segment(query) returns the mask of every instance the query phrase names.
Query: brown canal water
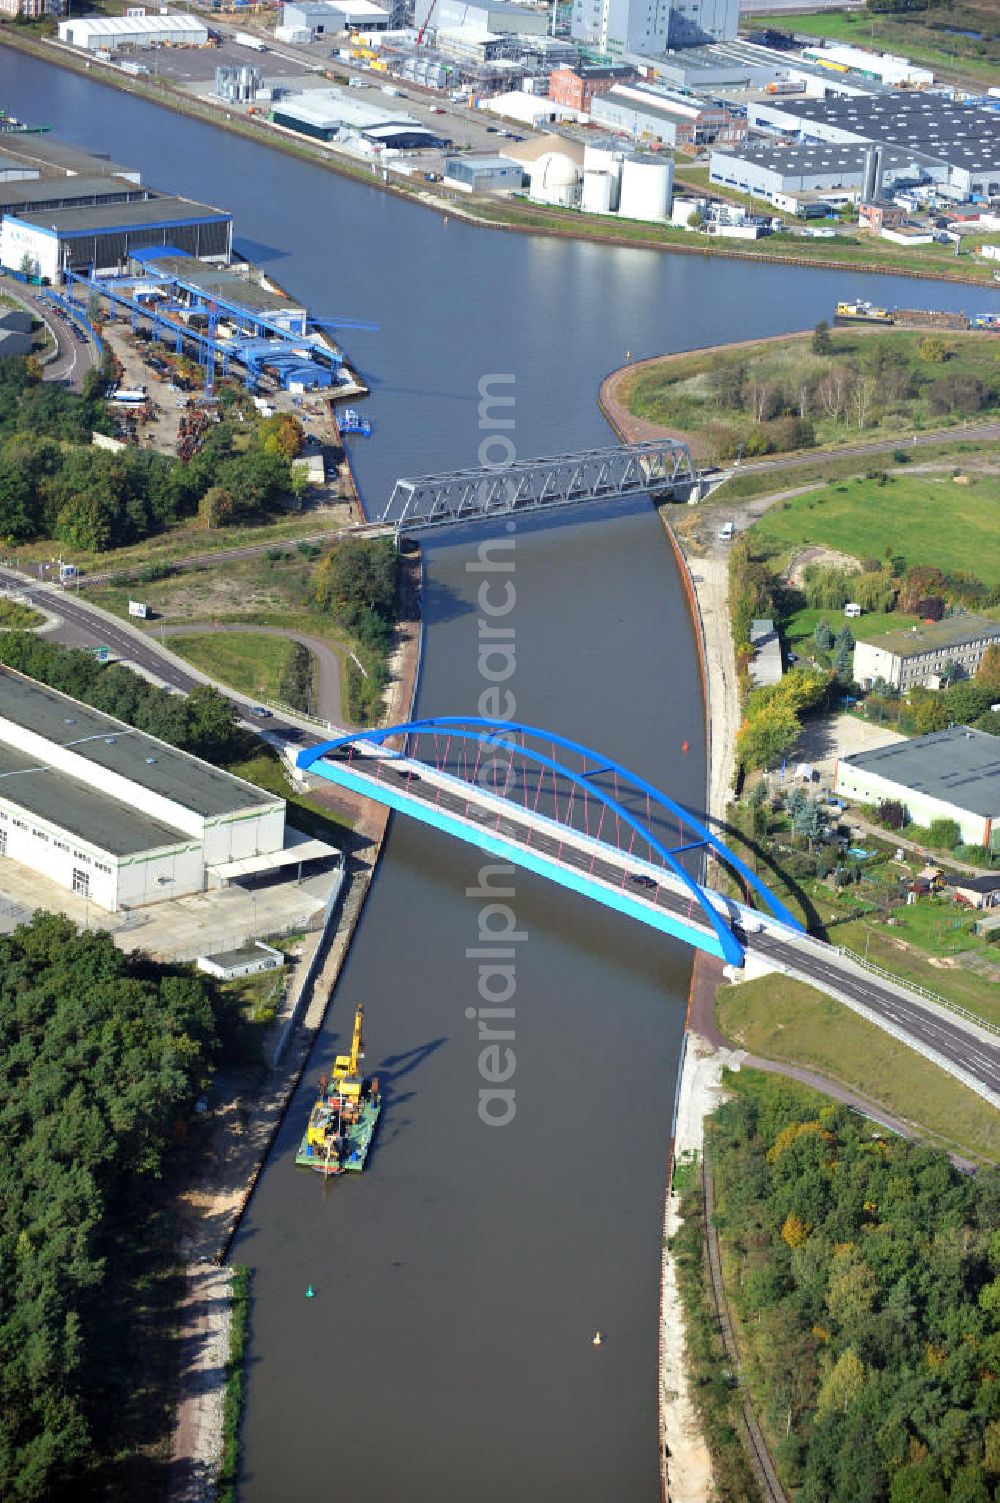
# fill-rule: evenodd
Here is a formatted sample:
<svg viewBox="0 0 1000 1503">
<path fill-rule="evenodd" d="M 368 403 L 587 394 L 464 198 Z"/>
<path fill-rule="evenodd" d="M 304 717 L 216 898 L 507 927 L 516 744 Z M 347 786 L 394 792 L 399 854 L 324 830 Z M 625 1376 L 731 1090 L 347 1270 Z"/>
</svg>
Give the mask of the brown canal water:
<svg viewBox="0 0 1000 1503">
<path fill-rule="evenodd" d="M 691 961 L 685 948 L 520 872 L 509 878 L 510 895 L 476 896 L 485 856 L 397 818 L 321 1038 L 232 1251 L 253 1273 L 254 1301 L 244 1436 L 243 1503 L 281 1503 L 348 1493 L 381 1502 L 653 1503 L 658 1496 L 656 1332 L 666 1149 Z M 628 250 L 478 231 L 0 48 L 0 102 L 10 111 L 143 170 L 146 183 L 234 211 L 238 247 L 321 313 L 378 321 L 380 333 L 343 335 L 371 385 L 376 437 L 354 450 L 369 511 L 380 512 L 395 477 L 476 463 L 483 441 L 501 436 L 522 458 L 611 442 L 594 400 L 601 377 L 625 358 L 811 326 L 849 296 L 951 309 L 1000 306 L 997 295 L 959 287 Z M 704 785 L 703 714 L 692 630 L 670 550 L 651 510 L 636 504 L 520 525 L 514 537 L 514 666 L 508 682 L 519 718 L 562 732 L 619 758 L 684 800 L 700 806 Z M 369 1170 L 358 1180 L 326 1186 L 292 1166 L 315 1078 L 346 1040 L 357 999 L 367 1004 L 368 1064 L 386 1088 L 386 1109 Z M 427 546 L 421 714 L 474 713 L 483 688 L 476 563 L 481 533 L 434 540 Z M 480 929 L 509 922 L 486 905 L 497 899 L 515 915 L 514 1120 L 502 1128 L 482 1123 L 477 1023 Z M 484 388 L 515 403 L 480 407 Z M 507 446 L 494 442 L 483 457 L 496 463 Z"/>
</svg>

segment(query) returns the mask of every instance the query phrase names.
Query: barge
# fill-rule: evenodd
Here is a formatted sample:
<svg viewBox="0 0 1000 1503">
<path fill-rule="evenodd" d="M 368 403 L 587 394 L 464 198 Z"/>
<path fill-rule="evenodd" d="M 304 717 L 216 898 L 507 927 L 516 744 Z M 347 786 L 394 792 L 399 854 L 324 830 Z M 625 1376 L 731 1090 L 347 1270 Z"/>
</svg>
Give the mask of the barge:
<svg viewBox="0 0 1000 1503">
<path fill-rule="evenodd" d="M 364 1169 L 381 1110 L 381 1098 L 377 1078 L 361 1078 L 358 1065 L 363 1057 L 363 1030 L 364 1008 L 360 1004 L 356 1010 L 350 1054 L 336 1056 L 330 1079 L 320 1076 L 320 1087 L 295 1159 L 296 1165 L 310 1169 L 326 1177 L 348 1172 L 360 1172 Z"/>
</svg>

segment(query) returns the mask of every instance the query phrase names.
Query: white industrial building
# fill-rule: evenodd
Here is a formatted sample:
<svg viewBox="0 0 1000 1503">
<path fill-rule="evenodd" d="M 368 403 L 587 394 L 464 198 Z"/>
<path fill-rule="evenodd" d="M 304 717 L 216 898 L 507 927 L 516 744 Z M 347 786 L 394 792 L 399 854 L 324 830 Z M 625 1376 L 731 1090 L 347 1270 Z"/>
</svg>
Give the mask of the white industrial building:
<svg viewBox="0 0 1000 1503">
<path fill-rule="evenodd" d="M 312 90 L 286 96 L 274 108 L 271 116 L 273 123 L 322 141 L 342 140 L 363 143 L 363 149 L 407 150 L 443 147 L 444 141 L 414 117 L 404 112 L 375 105 L 347 90 L 332 88 Z"/>
<path fill-rule="evenodd" d="M 330 3 L 326 0 L 291 0 L 282 7 L 281 31 L 308 32 L 311 39 L 326 35 L 335 35 L 351 30 L 378 32 L 390 29 L 392 22 L 390 11 L 368 0 L 345 0 L 341 3 Z"/>
<path fill-rule="evenodd" d="M 734 148 L 712 149 L 710 161 L 709 181 L 775 202 L 781 196 L 806 192 L 837 192 L 859 197 L 865 178 L 868 147 L 860 144 L 831 144 L 823 142 L 804 142 L 794 145 L 755 141 Z M 915 152 L 886 148 L 881 153 L 882 181 L 887 190 L 898 184 L 943 183 L 947 178 L 947 168 L 942 164 Z"/>
<path fill-rule="evenodd" d="M 16 270 L 30 262 L 32 274 L 58 283 L 67 268 L 78 272 L 119 273 L 127 270 L 132 251 L 157 246 L 176 248 L 198 258 L 229 263 L 232 250 L 232 222 L 230 213 L 182 199 L 163 196 L 134 202 L 102 203 L 5 215 L 0 226 L 0 266 Z"/>
<path fill-rule="evenodd" d="M 1000 738 L 960 725 L 843 758 L 836 764 L 835 793 L 864 803 L 877 804 L 885 800 L 897 800 L 905 806 L 911 821 L 924 827 L 938 819 L 954 820 L 960 828 L 962 842 L 1000 852 Z"/>
<path fill-rule="evenodd" d="M 285 864 L 285 802 L 274 795 L 29 678 L 0 669 L 0 856 L 29 868 L 108 911 L 159 902 L 224 884 L 237 871 L 273 869 Z M 301 859 L 303 847 L 292 847 L 293 859 Z"/>
<path fill-rule="evenodd" d="M 417 30 L 429 24 L 432 30 L 450 30 L 470 28 L 475 31 L 499 35 L 506 34 L 545 35 L 550 27 L 548 9 L 532 9 L 525 5 L 511 3 L 507 0 L 453 0 L 414 0 L 414 25 Z"/>
<path fill-rule="evenodd" d="M 87 16 L 59 22 L 58 35 L 60 42 L 90 52 L 128 48 L 141 48 L 164 44 L 179 46 L 205 46 L 208 42 L 208 27 L 192 14 L 160 11 L 152 14 L 128 14 L 120 16 Z"/>
<path fill-rule="evenodd" d="M 740 7 L 739 0 L 573 0 L 571 34 L 575 41 L 598 48 L 604 55 L 617 56 L 629 54 L 645 58 L 656 58 L 670 49 L 692 47 L 730 40 L 737 36 Z"/>
<path fill-rule="evenodd" d="M 881 54 L 845 44 L 827 42 L 822 45 L 803 48 L 802 57 L 823 67 L 846 68 L 866 79 L 879 82 L 887 87 L 926 87 L 934 84 L 933 70 L 914 65 L 908 58 L 890 54 Z"/>
</svg>

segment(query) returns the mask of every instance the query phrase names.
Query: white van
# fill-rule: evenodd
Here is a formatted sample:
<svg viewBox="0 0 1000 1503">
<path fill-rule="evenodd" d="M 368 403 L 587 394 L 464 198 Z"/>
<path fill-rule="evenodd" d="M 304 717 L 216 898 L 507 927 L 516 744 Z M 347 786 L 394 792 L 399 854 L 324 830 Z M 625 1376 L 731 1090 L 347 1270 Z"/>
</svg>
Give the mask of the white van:
<svg viewBox="0 0 1000 1503">
<path fill-rule="evenodd" d="M 727 542 L 732 540 L 735 534 L 734 522 L 728 520 L 719 531 L 718 536 L 719 540 Z"/>
<path fill-rule="evenodd" d="M 348 82 L 349 87 L 357 89 L 365 89 L 369 86 L 362 78 L 356 77 L 351 77 Z"/>
</svg>

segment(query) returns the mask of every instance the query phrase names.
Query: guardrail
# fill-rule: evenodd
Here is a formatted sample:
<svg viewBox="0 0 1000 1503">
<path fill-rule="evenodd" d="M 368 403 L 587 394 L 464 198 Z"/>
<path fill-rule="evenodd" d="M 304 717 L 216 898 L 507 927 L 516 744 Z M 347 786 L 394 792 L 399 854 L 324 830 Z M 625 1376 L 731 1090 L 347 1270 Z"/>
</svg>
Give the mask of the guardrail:
<svg viewBox="0 0 1000 1503">
<path fill-rule="evenodd" d="M 831 949 L 846 959 L 856 963 L 864 969 L 909 991 L 914 992 L 983 1029 L 1000 1037 L 1000 1027 L 933 991 L 898 975 L 842 946 L 826 946 L 827 951 Z"/>
</svg>

